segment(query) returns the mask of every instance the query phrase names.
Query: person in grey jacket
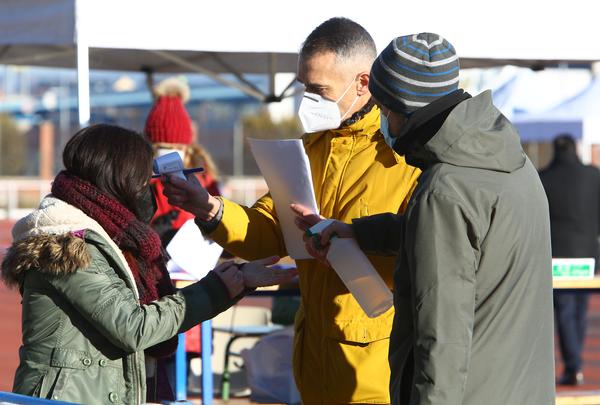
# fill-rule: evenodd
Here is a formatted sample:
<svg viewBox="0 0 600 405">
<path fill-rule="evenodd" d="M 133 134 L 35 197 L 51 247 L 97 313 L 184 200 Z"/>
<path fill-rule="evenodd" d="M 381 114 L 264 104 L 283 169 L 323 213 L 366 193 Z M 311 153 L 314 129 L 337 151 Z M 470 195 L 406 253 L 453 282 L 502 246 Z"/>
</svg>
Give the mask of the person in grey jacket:
<svg viewBox="0 0 600 405">
<path fill-rule="evenodd" d="M 395 38 L 379 56 L 371 69 L 370 90 L 382 111 L 381 131 L 389 146 L 423 171 L 405 214 L 401 216 L 391 213 L 356 219 L 350 224 L 335 222 L 323 231 L 320 243 L 326 246 L 334 232 L 339 237 L 355 237 L 363 251 L 397 255 L 394 297 L 396 314 L 390 340 L 391 396 L 393 404 L 430 405 L 554 404 L 555 400 L 550 232 L 547 200 L 536 170 L 522 150 L 517 131 L 493 104 L 489 90 L 473 98 L 458 87 L 459 61 L 452 45 L 437 34 L 423 33 Z M 298 226 L 303 229 L 319 220 L 301 207 L 295 206 Z M 326 260 L 326 249 L 317 250 L 316 245 L 307 238 L 307 247 L 318 258 Z"/>
<path fill-rule="evenodd" d="M 13 391 L 25 395 L 85 404 L 141 404 L 147 400 L 146 373 L 152 371 L 158 384 L 147 394 L 154 399 L 167 396 L 168 384 L 150 363 L 172 352 L 177 344 L 176 335 L 230 307 L 250 288 L 290 281 L 295 271 L 279 271 L 263 266 L 274 263 L 275 257 L 248 263 L 241 268 L 232 262 L 222 264 L 200 281 L 178 291 L 173 290 L 165 265 L 159 237 L 147 224 L 153 215 L 153 196 L 148 185 L 152 172 L 152 148 L 144 137 L 132 131 L 110 125 L 95 125 L 81 130 L 67 143 L 63 155 L 66 170 L 57 175 L 52 186 L 52 194 L 43 199 L 38 209 L 19 221 L 13 229 L 13 243 L 2 262 L 2 280 L 9 286 L 18 288 L 22 296 L 22 345 L 19 351 L 20 363 L 15 376 Z"/>
</svg>

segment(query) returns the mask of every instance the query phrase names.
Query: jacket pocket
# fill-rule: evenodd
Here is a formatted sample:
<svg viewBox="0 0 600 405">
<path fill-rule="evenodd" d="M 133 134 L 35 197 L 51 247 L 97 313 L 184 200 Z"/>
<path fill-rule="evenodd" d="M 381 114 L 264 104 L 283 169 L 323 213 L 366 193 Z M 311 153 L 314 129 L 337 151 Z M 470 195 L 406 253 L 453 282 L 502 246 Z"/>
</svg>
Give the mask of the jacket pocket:
<svg viewBox="0 0 600 405">
<path fill-rule="evenodd" d="M 339 340 L 329 337 L 324 339 L 324 352 L 323 365 L 324 383 L 327 393 L 328 403 L 389 403 L 389 391 L 390 371 L 388 359 L 389 347 L 389 333 L 370 337 L 379 339 L 368 342 L 359 342 L 347 340 Z M 354 332 L 347 336 L 354 336 Z"/>
<path fill-rule="evenodd" d="M 46 375 L 46 371 L 39 376 L 38 380 L 35 384 L 32 391 L 31 396 L 36 397 L 40 397 L 40 395 L 42 387 L 43 382 Z"/>
<path fill-rule="evenodd" d="M 50 367 L 47 372 L 43 377 L 40 383 L 39 392 L 39 397 L 47 399 L 58 400 L 63 398 L 62 394 L 68 380 L 69 374 L 66 370 L 62 368 Z"/>
<path fill-rule="evenodd" d="M 357 343 L 363 344 L 389 338 L 393 322 L 394 312 L 393 306 L 384 313 L 377 317 L 373 318 L 368 318 L 351 294 L 345 294 L 336 299 L 337 305 L 341 313 L 329 321 L 325 331 L 327 337 L 339 341 Z"/>
<path fill-rule="evenodd" d="M 389 403 L 389 385 L 390 375 L 388 359 L 389 345 L 389 340 L 394 313 L 393 308 L 376 318 L 367 318 L 360 308 L 345 313 L 354 313 L 355 317 L 351 319 L 347 316 L 342 319 L 334 319 L 326 330 L 326 336 L 323 340 L 323 369 L 324 385 L 327 391 L 328 403 Z"/>
<path fill-rule="evenodd" d="M 111 360 L 97 353 L 93 355 L 88 352 L 69 348 L 55 348 L 50 359 L 50 366 L 41 386 L 41 397 L 57 400 L 63 400 L 80 403 L 88 403 L 100 400 L 104 403 L 122 403 L 125 399 L 124 376 L 120 359 Z"/>
<path fill-rule="evenodd" d="M 71 373 L 78 370 L 86 370 L 92 363 L 91 357 L 87 352 L 68 348 L 55 348 L 52 353 L 50 361 L 50 365 L 40 384 L 39 391 L 40 397 L 55 400 L 64 399 L 64 392 L 69 380 Z"/>
</svg>

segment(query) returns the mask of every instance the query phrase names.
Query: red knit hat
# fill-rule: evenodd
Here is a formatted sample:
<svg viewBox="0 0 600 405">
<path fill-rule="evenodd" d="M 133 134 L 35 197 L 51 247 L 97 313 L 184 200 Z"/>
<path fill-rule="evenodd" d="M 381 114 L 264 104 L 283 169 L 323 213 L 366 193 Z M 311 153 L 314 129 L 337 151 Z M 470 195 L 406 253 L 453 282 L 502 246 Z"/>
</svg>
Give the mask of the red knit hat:
<svg viewBox="0 0 600 405">
<path fill-rule="evenodd" d="M 158 85 L 155 89 L 155 93 L 158 97 L 147 118 L 145 126 L 145 132 L 149 139 L 153 143 L 162 143 L 191 144 L 193 136 L 192 129 L 191 120 L 184 106 L 184 103 L 189 95 L 189 90 L 186 85 L 179 80 L 175 79 L 167 79 Z"/>
</svg>

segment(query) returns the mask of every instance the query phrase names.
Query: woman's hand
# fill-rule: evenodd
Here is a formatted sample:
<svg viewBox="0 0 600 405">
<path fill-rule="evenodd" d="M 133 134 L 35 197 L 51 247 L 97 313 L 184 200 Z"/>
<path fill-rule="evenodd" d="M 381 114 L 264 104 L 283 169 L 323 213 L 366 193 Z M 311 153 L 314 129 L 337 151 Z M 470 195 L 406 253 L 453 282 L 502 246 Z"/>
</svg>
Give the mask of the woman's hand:
<svg viewBox="0 0 600 405">
<path fill-rule="evenodd" d="M 229 293 L 230 298 L 234 298 L 241 294 L 244 290 L 244 276 L 236 263 L 231 261 L 222 263 L 213 270 L 219 277 L 225 285 Z"/>
<path fill-rule="evenodd" d="M 172 175 L 164 175 L 160 178 L 164 186 L 163 194 L 167 197 L 169 204 L 179 207 L 193 214 L 202 220 L 209 221 L 218 213 L 221 203 L 219 199 L 209 194 L 205 188 L 200 183 L 195 175 L 192 173 L 187 175 L 187 182 Z"/>
<path fill-rule="evenodd" d="M 279 260 L 279 256 L 273 256 L 267 258 L 246 263 L 242 267 L 243 278 L 246 288 L 252 288 L 276 285 L 289 282 L 298 274 L 297 269 L 278 269 L 265 266 L 277 263 Z"/>
</svg>

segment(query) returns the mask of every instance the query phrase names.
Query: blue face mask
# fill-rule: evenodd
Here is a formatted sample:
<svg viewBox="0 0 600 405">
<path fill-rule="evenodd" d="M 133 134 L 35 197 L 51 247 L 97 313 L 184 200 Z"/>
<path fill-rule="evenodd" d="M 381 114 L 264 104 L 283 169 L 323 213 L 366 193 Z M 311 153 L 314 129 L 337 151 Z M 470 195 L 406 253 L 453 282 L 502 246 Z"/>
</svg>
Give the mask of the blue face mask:
<svg viewBox="0 0 600 405">
<path fill-rule="evenodd" d="M 384 139 L 386 143 L 389 147 L 393 149 L 393 146 L 396 140 L 396 138 L 391 135 L 389 129 L 389 124 L 387 115 L 380 114 L 380 130 L 384 137 Z"/>
</svg>

